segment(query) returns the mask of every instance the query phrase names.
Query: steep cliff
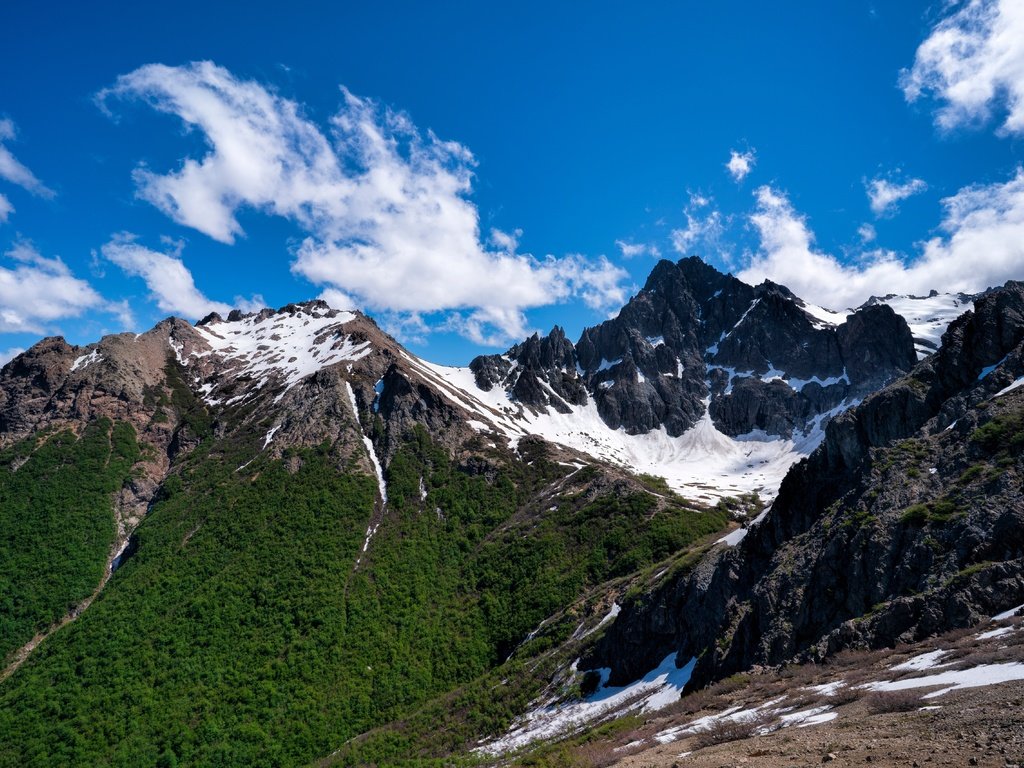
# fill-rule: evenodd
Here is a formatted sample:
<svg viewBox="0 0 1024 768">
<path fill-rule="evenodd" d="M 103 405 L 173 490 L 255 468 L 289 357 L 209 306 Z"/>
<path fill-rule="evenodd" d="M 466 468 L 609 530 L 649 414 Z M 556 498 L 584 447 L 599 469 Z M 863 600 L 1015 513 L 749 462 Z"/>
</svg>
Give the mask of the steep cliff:
<svg viewBox="0 0 1024 768">
<path fill-rule="evenodd" d="M 866 399 L 862 405 L 833 419 L 820 448 L 790 471 L 770 512 L 732 548 L 721 545 L 685 575 L 626 606 L 589 661 L 595 666 L 611 666 L 614 680 L 631 679 L 655 665 L 669 650 L 678 650 L 678 658 L 698 657 L 692 684 L 697 685 L 758 664 L 776 664 L 795 658 L 817 658 L 847 646 L 885 646 L 972 623 L 1024 600 L 1024 359 L 1024 284 L 1012 283 L 977 300 L 974 310 L 956 320 L 943 336 L 941 349 L 907 375 Z"/>
</svg>

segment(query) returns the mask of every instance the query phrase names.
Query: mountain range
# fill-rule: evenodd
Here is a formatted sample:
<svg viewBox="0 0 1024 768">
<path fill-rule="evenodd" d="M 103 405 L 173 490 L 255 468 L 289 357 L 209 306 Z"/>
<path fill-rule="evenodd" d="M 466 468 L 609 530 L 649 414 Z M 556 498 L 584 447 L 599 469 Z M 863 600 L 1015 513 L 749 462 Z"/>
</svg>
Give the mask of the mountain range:
<svg viewBox="0 0 1024 768">
<path fill-rule="evenodd" d="M 411 353 L 366 315 L 314 301 L 251 313 L 211 314 L 195 325 L 171 317 L 144 333 L 111 335 L 83 348 L 47 337 L 0 370 L 0 726 L 0 765 L 423 765 L 463 760 L 528 760 L 529 750 L 621 714 L 658 706 L 749 669 L 822 661 L 850 648 L 886 648 L 973 624 L 1024 602 L 1024 385 L 1024 284 L 1012 282 L 979 295 L 884 296 L 842 313 L 816 307 L 771 281 L 754 287 L 689 257 L 656 265 L 642 289 L 611 319 L 585 330 L 574 344 L 560 326 L 460 368 L 435 365 Z M 616 710 L 594 704 L 647 679 L 661 679 Z"/>
</svg>

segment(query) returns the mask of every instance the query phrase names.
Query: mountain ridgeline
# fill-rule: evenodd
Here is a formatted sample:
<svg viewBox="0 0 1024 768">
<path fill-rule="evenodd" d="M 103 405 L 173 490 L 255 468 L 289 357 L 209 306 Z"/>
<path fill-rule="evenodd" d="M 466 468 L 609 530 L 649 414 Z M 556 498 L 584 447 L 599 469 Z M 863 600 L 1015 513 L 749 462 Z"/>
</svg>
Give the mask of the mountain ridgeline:
<svg viewBox="0 0 1024 768">
<path fill-rule="evenodd" d="M 805 430 L 816 417 L 857 400 L 911 368 L 916 361 L 913 339 L 906 322 L 885 304 L 867 305 L 846 318 L 809 307 L 784 287 L 767 281 L 754 288 L 691 257 L 674 264 L 663 260 L 653 270 L 644 287 L 614 318 L 586 330 L 574 346 L 557 326 L 546 338 L 534 336 L 503 354 L 476 358 L 470 366 L 481 389 L 506 388 L 520 403 L 566 411 L 592 397 L 604 422 L 638 435 L 663 426 L 671 437 L 685 433 L 708 409 L 718 429 L 731 437 L 757 431 L 787 437 Z"/>
<path fill-rule="evenodd" d="M 917 361 L 944 320 L 935 297 L 885 297 L 841 314 L 813 306 L 771 282 L 752 287 L 691 258 L 657 264 L 644 286 L 615 316 L 570 341 L 559 327 L 459 369 L 434 365 L 409 352 L 367 317 L 316 301 L 190 323 L 171 317 L 145 333 L 111 335 L 85 348 L 46 338 L 0 370 L 0 766 L 101 765 L 425 765 L 466 755 L 511 728 L 535 700 L 585 700 L 589 669 L 607 668 L 611 684 L 637 679 L 674 652 L 679 664 L 694 658 L 691 688 L 758 664 L 817 658 L 857 645 L 881 646 L 976 620 L 1024 601 L 1021 472 L 1024 414 L 1024 286 L 1014 283 L 987 293 L 947 329 L 939 352 Z M 892 307 L 915 307 L 911 324 Z"/>
</svg>

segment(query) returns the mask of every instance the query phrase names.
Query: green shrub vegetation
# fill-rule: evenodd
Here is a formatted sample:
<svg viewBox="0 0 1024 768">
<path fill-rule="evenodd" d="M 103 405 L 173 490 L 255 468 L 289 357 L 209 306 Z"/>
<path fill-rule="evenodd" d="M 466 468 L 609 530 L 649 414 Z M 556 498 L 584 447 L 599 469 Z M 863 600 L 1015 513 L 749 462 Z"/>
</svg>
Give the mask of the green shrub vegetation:
<svg viewBox="0 0 1024 768">
<path fill-rule="evenodd" d="M 1005 454 L 1018 453 L 1024 446 L 1024 409 L 1018 408 L 995 417 L 974 431 L 971 436 L 971 440 L 979 444 L 989 451 L 998 451 Z"/>
<path fill-rule="evenodd" d="M 901 516 L 902 522 L 914 525 L 923 525 L 927 523 L 938 524 L 944 524 L 962 515 L 964 510 L 951 498 L 945 497 L 930 502 L 915 504 L 905 509 Z"/>
<path fill-rule="evenodd" d="M 100 583 L 115 534 L 113 495 L 129 477 L 131 468 L 140 455 L 132 426 L 103 419 L 88 426 L 79 438 L 69 431 L 29 439 L 0 455 L 0 661 L 31 639 L 36 632 L 61 619 L 75 605 L 90 595 Z"/>
</svg>

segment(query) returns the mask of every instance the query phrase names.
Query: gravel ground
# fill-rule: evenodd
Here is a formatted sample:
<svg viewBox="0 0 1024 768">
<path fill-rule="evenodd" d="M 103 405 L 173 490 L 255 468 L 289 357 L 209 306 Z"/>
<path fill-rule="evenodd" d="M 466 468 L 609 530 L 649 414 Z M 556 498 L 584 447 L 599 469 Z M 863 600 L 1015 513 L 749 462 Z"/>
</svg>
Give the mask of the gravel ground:
<svg viewBox="0 0 1024 768">
<path fill-rule="evenodd" d="M 920 643 L 888 650 L 844 652 L 825 665 L 795 665 L 779 670 L 763 670 L 740 676 L 689 696 L 645 721 L 641 726 L 618 733 L 613 740 L 590 741 L 571 748 L 570 766 L 590 766 L 723 768 L 742 765 L 759 766 L 898 766 L 902 767 L 961 766 L 1024 767 L 1024 679 L 948 691 L 925 698 L 943 686 L 919 687 L 906 691 L 874 693 L 862 686 L 881 681 L 907 680 L 967 669 L 972 680 L 981 679 L 983 669 L 1012 670 L 1020 678 L 1024 661 L 1024 623 L 1020 617 L 952 633 Z M 779 714 L 814 711 L 819 718 L 804 727 L 780 727 Z M 737 710 L 752 713 L 748 725 L 726 727 L 714 716 Z M 699 718 L 704 718 L 702 733 L 679 733 Z M 660 744 L 658 738 L 675 729 L 674 740 Z M 842 682 L 839 692 L 818 687 Z M 763 717 L 764 709 L 783 709 Z"/>
</svg>

